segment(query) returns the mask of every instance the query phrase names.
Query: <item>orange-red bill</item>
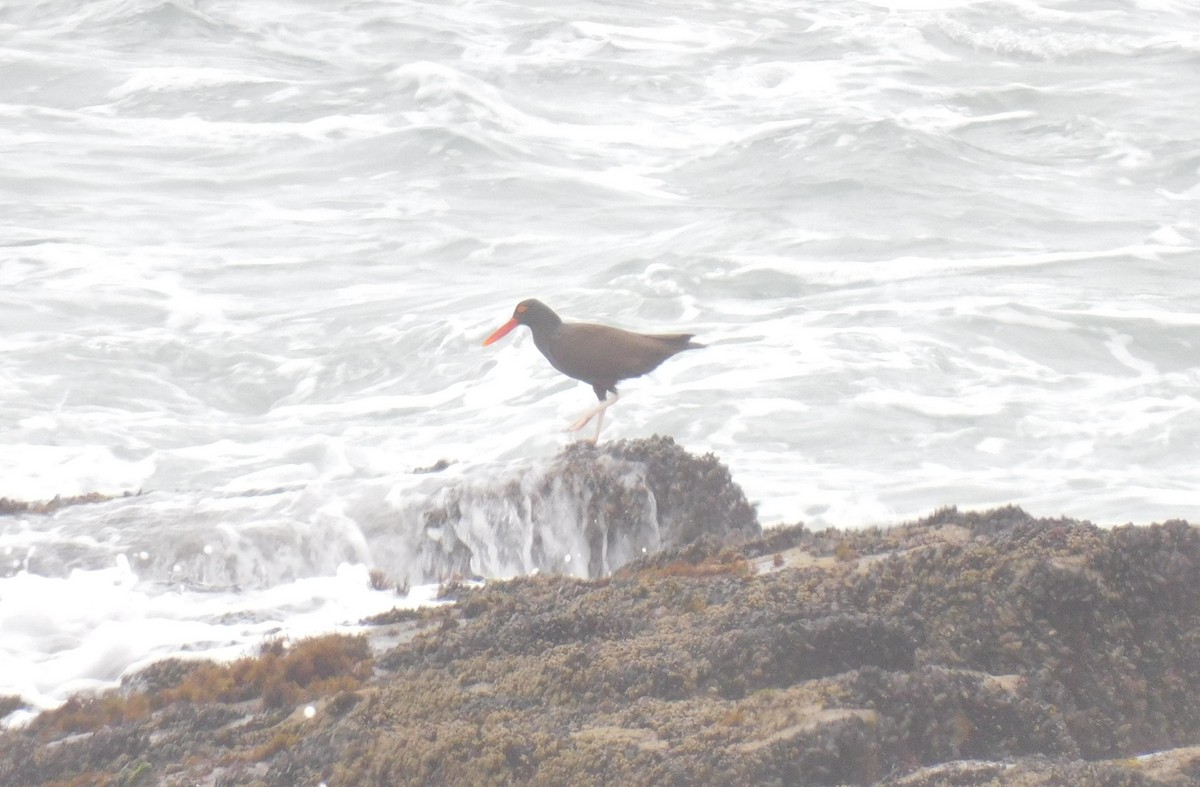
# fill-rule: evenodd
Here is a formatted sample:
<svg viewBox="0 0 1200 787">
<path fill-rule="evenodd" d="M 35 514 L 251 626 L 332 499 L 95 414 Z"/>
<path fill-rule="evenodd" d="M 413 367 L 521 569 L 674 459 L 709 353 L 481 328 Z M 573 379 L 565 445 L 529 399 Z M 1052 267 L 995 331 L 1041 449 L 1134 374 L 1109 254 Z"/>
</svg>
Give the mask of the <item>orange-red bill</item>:
<svg viewBox="0 0 1200 787">
<path fill-rule="evenodd" d="M 483 342 L 483 346 L 487 346 L 503 337 L 513 330 L 519 323 L 515 317 L 499 328 L 487 338 Z"/>
</svg>

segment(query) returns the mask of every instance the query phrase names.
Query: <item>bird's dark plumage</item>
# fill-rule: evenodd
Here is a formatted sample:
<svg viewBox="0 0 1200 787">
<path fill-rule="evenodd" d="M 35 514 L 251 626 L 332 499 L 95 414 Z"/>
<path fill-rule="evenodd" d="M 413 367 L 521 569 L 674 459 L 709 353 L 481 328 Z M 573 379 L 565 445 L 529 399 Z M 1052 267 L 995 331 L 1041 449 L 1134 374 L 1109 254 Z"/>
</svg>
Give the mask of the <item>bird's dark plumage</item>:
<svg viewBox="0 0 1200 787">
<path fill-rule="evenodd" d="M 598 398 L 603 402 L 609 392 L 616 393 L 617 382 L 646 374 L 674 355 L 685 350 L 704 346 L 692 341 L 694 334 L 642 334 L 600 324 L 564 322 L 554 311 L 536 299 L 528 299 L 518 304 L 511 320 L 486 339 L 484 345 L 492 343 L 521 324 L 531 328 L 535 345 L 556 369 L 570 377 L 591 384 Z"/>
</svg>

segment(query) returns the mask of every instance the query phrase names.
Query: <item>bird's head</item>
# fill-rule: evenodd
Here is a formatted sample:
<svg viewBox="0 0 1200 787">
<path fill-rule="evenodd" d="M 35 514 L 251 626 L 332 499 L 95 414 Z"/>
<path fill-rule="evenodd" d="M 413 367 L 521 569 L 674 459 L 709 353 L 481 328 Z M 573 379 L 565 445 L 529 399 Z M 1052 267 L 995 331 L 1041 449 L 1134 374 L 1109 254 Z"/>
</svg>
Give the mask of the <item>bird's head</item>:
<svg viewBox="0 0 1200 787">
<path fill-rule="evenodd" d="M 554 311 L 538 300 L 534 299 L 527 299 L 520 302 L 514 310 L 513 317 L 484 340 L 483 345 L 487 346 L 505 336 L 519 325 L 527 325 L 534 331 L 535 335 L 540 331 L 555 328 L 563 322 Z"/>
</svg>

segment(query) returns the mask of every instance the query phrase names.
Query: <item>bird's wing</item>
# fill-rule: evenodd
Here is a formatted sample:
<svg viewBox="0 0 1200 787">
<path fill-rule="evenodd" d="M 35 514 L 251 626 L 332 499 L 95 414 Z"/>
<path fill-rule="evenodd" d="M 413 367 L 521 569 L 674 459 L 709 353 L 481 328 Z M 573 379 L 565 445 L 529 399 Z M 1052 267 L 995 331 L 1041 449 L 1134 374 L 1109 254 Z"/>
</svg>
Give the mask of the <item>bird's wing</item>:
<svg viewBox="0 0 1200 787">
<path fill-rule="evenodd" d="M 645 374 L 655 368 L 670 356 L 688 347 L 689 334 L 645 335 L 609 326 L 581 323 L 565 323 L 559 330 L 560 339 L 556 342 L 555 355 L 551 360 L 554 366 L 567 375 L 594 384 L 614 384 L 620 380 Z"/>
</svg>

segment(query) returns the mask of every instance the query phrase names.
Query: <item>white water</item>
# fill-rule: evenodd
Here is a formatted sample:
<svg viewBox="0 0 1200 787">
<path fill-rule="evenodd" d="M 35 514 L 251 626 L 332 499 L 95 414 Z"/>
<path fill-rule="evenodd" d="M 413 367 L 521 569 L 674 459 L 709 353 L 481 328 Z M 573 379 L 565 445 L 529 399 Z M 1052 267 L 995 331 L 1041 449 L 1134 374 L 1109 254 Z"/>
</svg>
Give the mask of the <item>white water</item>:
<svg viewBox="0 0 1200 787">
<path fill-rule="evenodd" d="M 589 389 L 554 373 L 522 330 L 488 349 L 479 345 L 523 297 L 540 297 L 567 317 L 649 330 L 692 330 L 708 345 L 626 385 L 606 421 L 606 438 L 669 434 L 694 453 L 716 452 L 756 503 L 763 521 L 858 526 L 914 518 L 946 504 L 978 508 L 1013 502 L 1038 515 L 1068 515 L 1106 523 L 1200 517 L 1200 369 L 1200 9 L 1193 2 L 593 3 L 28 1 L 0 5 L 0 496 L 30 500 L 92 492 L 146 495 L 0 521 L 0 695 L 18 692 L 39 708 L 170 652 L 241 653 L 268 631 L 298 635 L 353 622 L 396 601 L 364 587 L 367 566 L 403 574 L 394 540 L 411 538 L 411 512 L 449 486 L 519 476 L 557 453 L 564 424 L 593 399 Z M 455 462 L 441 475 L 410 472 L 444 458 Z M 467 523 L 476 539 L 491 521 L 485 511 Z M 514 562 L 475 570 L 511 574 Z"/>
</svg>

